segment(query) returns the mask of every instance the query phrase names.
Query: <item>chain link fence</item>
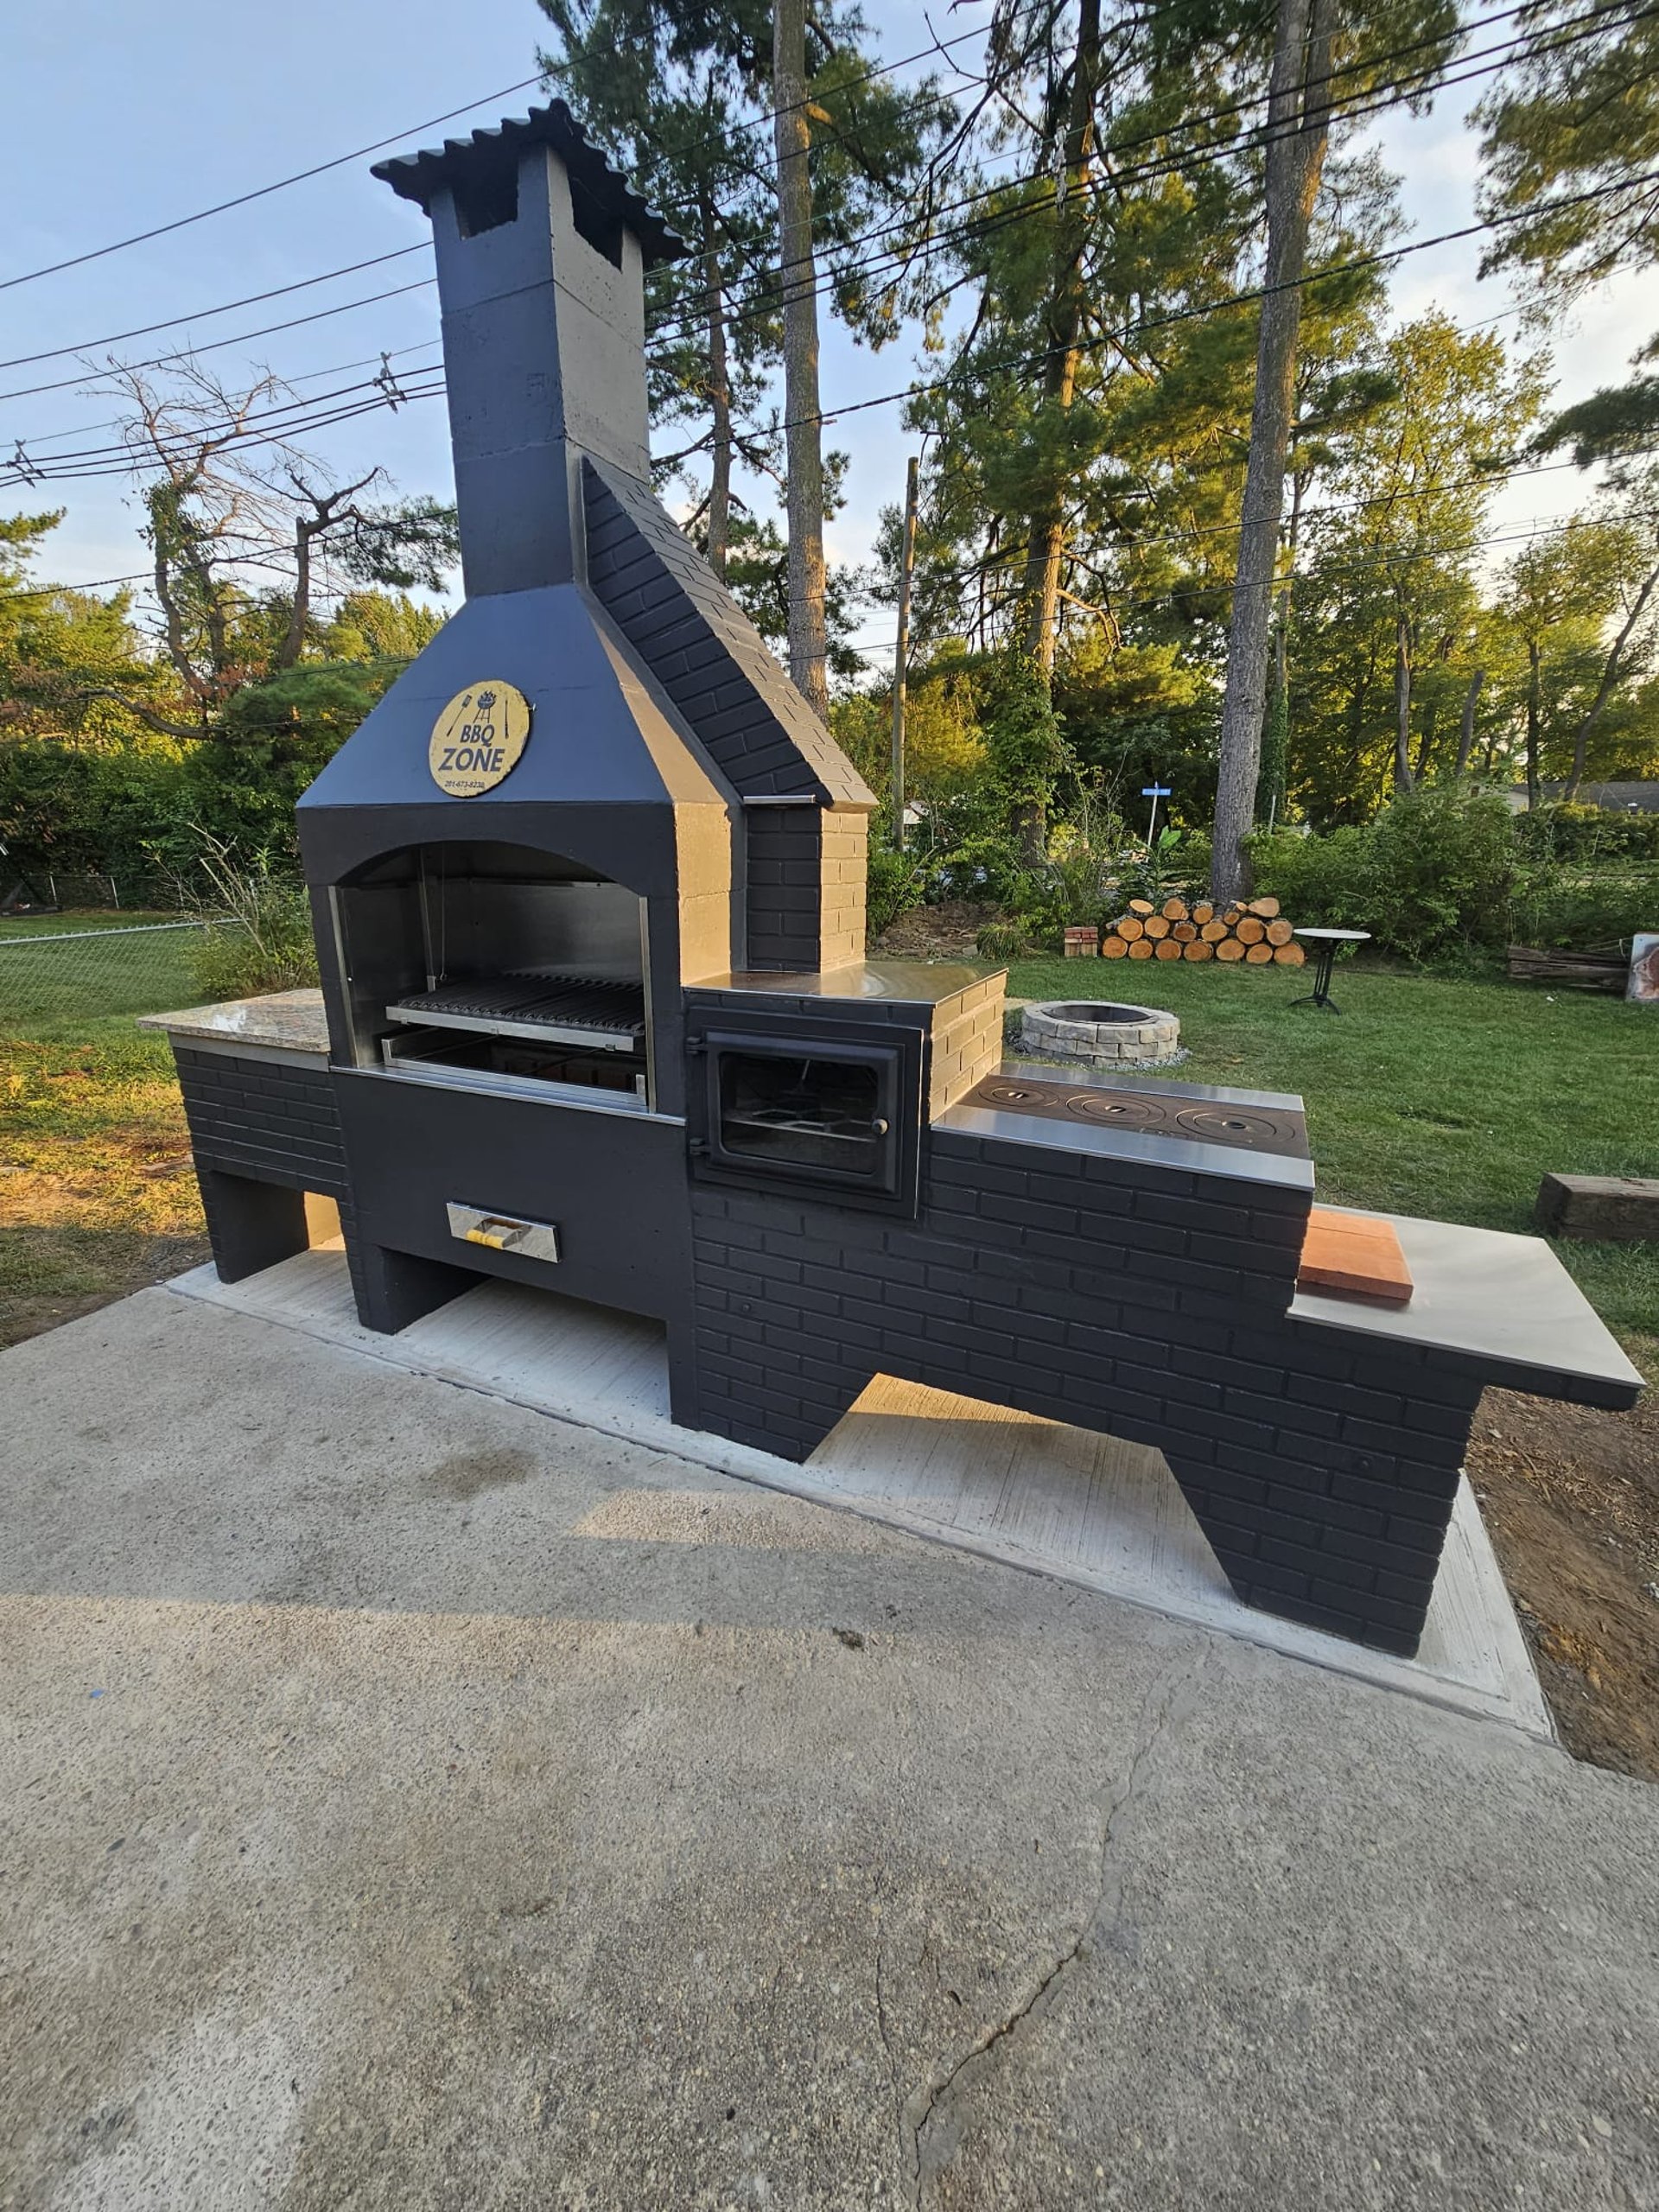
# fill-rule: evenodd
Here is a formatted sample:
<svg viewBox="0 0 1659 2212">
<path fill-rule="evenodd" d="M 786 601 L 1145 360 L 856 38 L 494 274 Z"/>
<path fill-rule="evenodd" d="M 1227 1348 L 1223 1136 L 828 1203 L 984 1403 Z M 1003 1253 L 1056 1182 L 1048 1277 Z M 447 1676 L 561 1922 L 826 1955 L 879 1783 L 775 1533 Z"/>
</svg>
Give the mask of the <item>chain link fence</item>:
<svg viewBox="0 0 1659 2212">
<path fill-rule="evenodd" d="M 162 1012 L 200 1001 L 195 960 L 212 930 L 224 925 L 198 919 L 112 925 L 114 916 L 50 917 L 0 918 L 0 1039 L 105 1017 Z"/>
<path fill-rule="evenodd" d="M 156 914 L 175 914 L 185 903 L 185 894 L 178 880 L 158 875 L 111 874 L 22 868 L 0 845 L 0 920 L 19 917 L 37 918 L 61 913 L 68 928 L 82 912 L 130 914 L 137 919 Z"/>
</svg>

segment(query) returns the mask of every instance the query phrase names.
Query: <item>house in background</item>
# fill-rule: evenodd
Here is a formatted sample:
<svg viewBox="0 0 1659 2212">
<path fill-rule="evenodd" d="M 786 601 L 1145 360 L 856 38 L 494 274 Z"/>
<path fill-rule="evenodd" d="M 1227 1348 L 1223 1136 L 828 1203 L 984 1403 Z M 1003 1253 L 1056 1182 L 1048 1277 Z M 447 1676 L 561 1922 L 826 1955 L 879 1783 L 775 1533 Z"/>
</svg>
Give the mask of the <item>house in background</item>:
<svg viewBox="0 0 1659 2212">
<path fill-rule="evenodd" d="M 1659 779 L 1648 779 L 1581 784 L 1577 795 L 1577 804 L 1596 806 L 1610 812 L 1659 812 Z M 1506 795 L 1511 810 L 1517 813 L 1528 810 L 1528 793 L 1524 785 L 1513 787 Z M 1541 788 L 1545 803 L 1557 803 L 1564 798 L 1567 786 L 1561 783 L 1545 783 Z"/>
</svg>

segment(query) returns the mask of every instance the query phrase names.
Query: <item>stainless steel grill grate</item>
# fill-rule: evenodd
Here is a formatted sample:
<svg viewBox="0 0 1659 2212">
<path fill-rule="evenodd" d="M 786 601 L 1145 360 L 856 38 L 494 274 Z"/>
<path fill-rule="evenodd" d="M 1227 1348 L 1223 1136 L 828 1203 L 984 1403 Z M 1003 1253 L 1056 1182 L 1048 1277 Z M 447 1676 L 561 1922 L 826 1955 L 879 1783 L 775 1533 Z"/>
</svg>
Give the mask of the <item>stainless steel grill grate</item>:
<svg viewBox="0 0 1659 2212">
<path fill-rule="evenodd" d="M 389 1019 L 512 1036 L 524 1036 L 593 1044 L 613 1050 L 634 1051 L 643 1045 L 645 1025 L 644 991 L 640 983 L 531 972 L 446 983 L 429 991 L 407 994 L 386 1009 Z"/>
</svg>

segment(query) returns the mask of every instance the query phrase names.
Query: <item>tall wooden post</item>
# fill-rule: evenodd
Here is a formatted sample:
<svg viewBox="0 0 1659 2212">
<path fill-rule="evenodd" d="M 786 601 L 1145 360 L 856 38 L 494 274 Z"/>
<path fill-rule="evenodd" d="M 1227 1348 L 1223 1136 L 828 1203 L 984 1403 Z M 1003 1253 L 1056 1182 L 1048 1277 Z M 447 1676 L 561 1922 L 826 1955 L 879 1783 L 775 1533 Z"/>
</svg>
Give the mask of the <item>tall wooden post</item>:
<svg viewBox="0 0 1659 2212">
<path fill-rule="evenodd" d="M 902 852 L 905 841 L 905 736 L 910 605 L 918 503 L 918 460 L 912 456 L 907 464 L 895 659 L 893 678 L 891 774 L 891 801 L 893 848 Z"/>
</svg>

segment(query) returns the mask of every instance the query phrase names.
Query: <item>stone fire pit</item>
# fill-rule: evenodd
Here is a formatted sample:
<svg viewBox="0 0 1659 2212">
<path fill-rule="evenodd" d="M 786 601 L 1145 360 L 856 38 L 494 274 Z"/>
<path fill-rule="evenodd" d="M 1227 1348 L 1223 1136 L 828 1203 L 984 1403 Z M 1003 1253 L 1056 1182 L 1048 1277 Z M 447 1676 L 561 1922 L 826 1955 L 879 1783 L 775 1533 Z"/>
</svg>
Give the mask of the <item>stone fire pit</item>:
<svg viewBox="0 0 1659 2212">
<path fill-rule="evenodd" d="M 1021 1042 L 1034 1052 L 1113 1066 L 1162 1064 L 1179 1055 L 1179 1021 L 1173 1013 L 1136 1005 L 1105 1001 L 1069 1001 L 1032 1004 L 1023 1009 Z"/>
</svg>

